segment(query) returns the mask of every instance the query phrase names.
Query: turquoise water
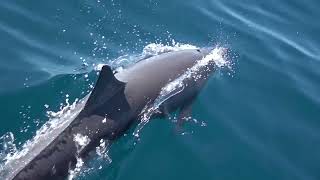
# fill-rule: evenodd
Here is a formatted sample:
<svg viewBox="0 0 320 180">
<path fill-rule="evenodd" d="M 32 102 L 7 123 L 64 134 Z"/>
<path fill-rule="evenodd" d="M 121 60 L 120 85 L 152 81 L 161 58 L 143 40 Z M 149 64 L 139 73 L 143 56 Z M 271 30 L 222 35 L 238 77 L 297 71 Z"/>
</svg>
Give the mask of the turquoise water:
<svg viewBox="0 0 320 180">
<path fill-rule="evenodd" d="M 139 55 L 149 43 L 171 43 L 173 39 L 177 42 L 201 47 L 219 44 L 232 50 L 233 72 L 219 72 L 212 77 L 195 102 L 193 110 L 193 118 L 205 122 L 206 126 L 191 122 L 185 125 L 186 136 L 174 133 L 174 124 L 169 120 L 156 120 L 149 123 L 143 128 L 138 143 L 129 133 L 110 147 L 109 154 L 113 162 L 103 164 L 101 168 L 95 168 L 78 176 L 78 179 L 200 179 L 240 179 L 315 180 L 320 179 L 320 69 L 320 24 L 318 23 L 320 2 L 315 0 L 302 1 L 294 0 L 273 0 L 265 1 L 243 0 L 195 0 L 191 1 L 173 0 L 143 0 L 129 1 L 105 0 L 67 1 L 3 0 L 0 4 L 0 101 L 1 122 L 0 136 L 10 132 L 14 134 L 16 146 L 21 149 L 23 143 L 34 136 L 37 130 L 48 120 L 47 111 L 59 111 L 61 103 L 65 104 L 66 96 L 73 102 L 75 98 L 83 98 L 90 90 L 90 84 L 94 83 L 97 75 L 93 69 L 96 64 L 111 62 L 121 56 L 130 60 Z M 2 138 L 2 145 L 9 141 Z M 1 155 L 6 155 L 6 151 L 2 150 Z M 99 160 L 92 160 L 94 165 Z"/>
</svg>

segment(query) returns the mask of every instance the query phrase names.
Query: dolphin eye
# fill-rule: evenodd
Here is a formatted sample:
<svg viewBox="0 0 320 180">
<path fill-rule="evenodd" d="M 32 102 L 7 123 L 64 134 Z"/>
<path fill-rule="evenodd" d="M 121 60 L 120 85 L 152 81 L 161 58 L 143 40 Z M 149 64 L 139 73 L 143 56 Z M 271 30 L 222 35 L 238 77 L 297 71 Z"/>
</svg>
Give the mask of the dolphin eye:
<svg viewBox="0 0 320 180">
<path fill-rule="evenodd" d="M 198 52 L 201 52 L 200 49 L 197 49 Z"/>
</svg>

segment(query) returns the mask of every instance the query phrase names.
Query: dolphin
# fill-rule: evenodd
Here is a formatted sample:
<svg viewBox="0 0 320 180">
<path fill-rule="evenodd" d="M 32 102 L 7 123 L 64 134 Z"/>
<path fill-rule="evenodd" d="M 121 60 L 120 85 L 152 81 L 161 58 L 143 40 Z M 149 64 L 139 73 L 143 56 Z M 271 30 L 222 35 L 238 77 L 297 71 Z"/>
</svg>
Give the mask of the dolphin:
<svg viewBox="0 0 320 180">
<path fill-rule="evenodd" d="M 164 86 L 174 80 L 180 77 L 194 66 L 198 61 L 202 59 L 210 53 L 212 49 L 208 48 L 202 48 L 200 49 L 181 50 L 173 52 L 169 52 L 142 60 L 133 65 L 118 72 L 114 72 L 108 65 L 104 65 L 101 70 L 97 81 L 91 93 L 85 98 L 87 99 L 82 109 L 66 128 L 61 131 L 55 138 L 36 155 L 14 174 L 8 179 L 19 180 L 40 180 L 44 179 L 48 180 L 53 179 L 57 180 L 64 179 L 68 176 L 69 169 L 75 168 L 77 162 L 77 158 L 85 158 L 100 144 L 100 140 L 104 139 L 111 142 L 125 133 L 133 123 L 138 121 L 142 111 L 148 104 L 152 104 L 159 96 Z M 166 99 L 159 107 L 158 115 L 166 115 L 173 111 L 180 110 L 178 125 L 183 123 L 183 117 L 190 115 L 192 103 L 206 82 L 208 77 L 215 68 L 215 64 L 212 62 L 202 66 L 197 76 L 184 79 L 185 85 L 183 89 Z M 81 145 L 73 140 L 79 136 L 84 137 L 87 141 Z"/>
</svg>

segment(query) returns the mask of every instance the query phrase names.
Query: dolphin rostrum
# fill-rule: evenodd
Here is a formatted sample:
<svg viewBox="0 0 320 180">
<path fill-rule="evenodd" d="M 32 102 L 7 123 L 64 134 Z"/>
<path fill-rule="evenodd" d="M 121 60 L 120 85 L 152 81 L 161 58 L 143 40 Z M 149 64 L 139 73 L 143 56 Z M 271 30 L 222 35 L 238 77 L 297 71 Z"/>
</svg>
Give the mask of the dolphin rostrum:
<svg viewBox="0 0 320 180">
<path fill-rule="evenodd" d="M 170 82 L 178 78 L 194 67 L 197 62 L 202 59 L 210 53 L 212 49 L 204 48 L 202 49 L 193 49 L 170 52 L 148 58 L 140 61 L 134 65 L 119 72 L 114 73 L 108 65 L 103 66 L 95 86 L 88 98 L 83 108 L 67 127 L 60 132 L 54 139 L 29 161 L 14 174 L 9 179 L 19 180 L 64 179 L 68 176 L 68 171 L 76 166 L 77 158 L 83 158 L 87 156 L 89 152 L 93 150 L 98 146 L 101 139 L 111 141 L 122 135 L 134 122 L 137 122 L 142 111 L 148 104 L 152 104 L 160 94 L 163 87 Z M 198 74 L 185 79 L 183 89 L 166 99 L 159 107 L 158 114 L 164 115 L 175 110 L 179 109 L 180 113 L 179 117 L 188 116 L 191 109 L 191 104 L 205 83 L 208 76 L 214 70 L 215 64 L 212 62 L 201 67 Z M 87 141 L 79 145 L 73 140 L 78 136 L 85 137 Z M 182 124 L 182 118 L 179 118 L 178 124 Z"/>
</svg>

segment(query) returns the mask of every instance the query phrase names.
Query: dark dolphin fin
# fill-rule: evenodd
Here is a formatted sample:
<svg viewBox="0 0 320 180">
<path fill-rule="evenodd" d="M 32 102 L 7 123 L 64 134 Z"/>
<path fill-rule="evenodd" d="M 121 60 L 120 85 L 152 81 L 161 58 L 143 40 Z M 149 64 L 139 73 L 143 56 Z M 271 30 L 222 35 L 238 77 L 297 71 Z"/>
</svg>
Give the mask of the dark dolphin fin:
<svg viewBox="0 0 320 180">
<path fill-rule="evenodd" d="M 85 107 L 79 115 L 80 116 L 85 116 L 87 117 L 93 114 L 98 115 L 103 117 L 107 115 L 110 119 L 116 119 L 119 117 L 113 117 L 117 109 L 120 109 L 122 113 L 127 112 L 130 108 L 124 93 L 125 83 L 118 80 L 114 76 L 113 72 L 108 65 L 103 66 L 98 79 L 94 88 L 89 98 L 86 103 Z"/>
<path fill-rule="evenodd" d="M 106 66 L 103 66 L 98 79 L 94 88 L 87 102 L 87 106 L 90 106 L 94 104 L 98 105 L 99 104 L 107 99 L 111 97 L 126 85 L 122 82 L 116 79 L 111 68 L 109 66 L 105 65 Z"/>
</svg>

